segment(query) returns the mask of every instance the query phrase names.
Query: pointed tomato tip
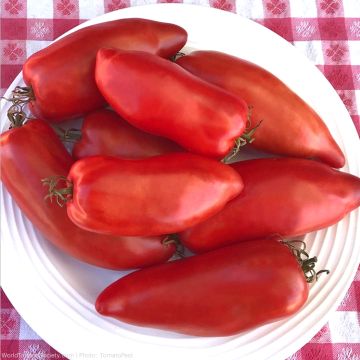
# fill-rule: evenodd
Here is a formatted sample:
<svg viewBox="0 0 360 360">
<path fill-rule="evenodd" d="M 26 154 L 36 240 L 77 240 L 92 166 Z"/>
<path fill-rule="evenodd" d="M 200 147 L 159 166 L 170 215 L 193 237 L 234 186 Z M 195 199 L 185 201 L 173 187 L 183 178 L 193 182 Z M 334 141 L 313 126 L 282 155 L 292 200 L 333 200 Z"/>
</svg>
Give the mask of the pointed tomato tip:
<svg viewBox="0 0 360 360">
<path fill-rule="evenodd" d="M 346 159 L 345 158 L 344 154 L 340 148 L 336 143 L 333 143 L 326 151 L 324 147 L 322 156 L 319 156 L 319 159 L 326 163 L 332 167 L 338 169 L 339 169 L 345 166 Z"/>
<path fill-rule="evenodd" d="M 333 165 L 334 168 L 339 169 L 343 168 L 345 165 L 345 159 L 342 161 L 338 161 L 334 164 L 336 165 Z"/>
<path fill-rule="evenodd" d="M 334 161 L 336 164 L 335 168 L 341 168 L 345 166 L 346 160 L 344 155 L 341 151 L 340 149 L 340 152 L 336 160 L 335 158 Z"/>
<path fill-rule="evenodd" d="M 121 316 L 124 312 L 126 301 L 122 293 L 124 290 L 121 284 L 125 281 L 121 278 L 116 281 L 103 290 L 98 296 L 95 302 L 95 308 L 98 313 L 104 316 L 109 316 L 117 318 L 117 316 Z"/>
<path fill-rule="evenodd" d="M 102 315 L 107 315 L 108 313 L 106 304 L 102 298 L 101 293 L 98 298 L 96 300 L 95 304 L 95 308 L 98 313 Z"/>
<path fill-rule="evenodd" d="M 344 167 L 345 165 L 345 157 L 343 156 L 340 156 L 331 158 L 323 159 L 325 158 L 320 158 L 321 161 L 324 162 L 330 166 L 336 169 L 340 169 Z"/>
<path fill-rule="evenodd" d="M 166 58 L 168 58 L 174 55 L 184 47 L 188 39 L 188 35 L 185 29 L 177 25 L 173 24 L 172 23 L 170 27 L 168 23 L 158 23 L 163 26 L 164 35 L 160 42 L 165 46 L 160 47 L 156 55 Z"/>
</svg>

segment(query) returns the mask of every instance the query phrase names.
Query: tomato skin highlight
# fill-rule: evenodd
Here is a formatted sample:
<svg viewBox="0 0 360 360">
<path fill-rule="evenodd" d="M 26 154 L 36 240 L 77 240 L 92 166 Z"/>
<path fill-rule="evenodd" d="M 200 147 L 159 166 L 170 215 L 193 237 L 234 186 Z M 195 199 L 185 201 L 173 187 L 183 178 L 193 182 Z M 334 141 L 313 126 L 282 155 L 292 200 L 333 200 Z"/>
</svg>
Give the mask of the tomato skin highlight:
<svg viewBox="0 0 360 360">
<path fill-rule="evenodd" d="M 175 244 L 163 245 L 164 237 L 120 237 L 106 236 L 85 231 L 74 225 L 67 216 L 66 208 L 58 205 L 55 200 L 51 202 L 44 199 L 49 190 L 42 184 L 42 179 L 50 176 L 59 175 L 66 176 L 74 161 L 50 126 L 44 120 L 31 120 L 21 127 L 12 129 L 1 134 L 0 141 L 1 169 L 1 180 L 22 211 L 33 224 L 44 236 L 48 240 L 58 248 L 77 259 L 100 267 L 119 270 L 130 269 L 147 266 L 166 261 L 175 253 Z"/>
<path fill-rule="evenodd" d="M 68 35 L 29 57 L 23 68 L 23 74 L 25 83 L 32 88 L 35 98 L 30 105 L 30 109 L 35 116 L 51 122 L 56 123 L 69 119 L 79 117 L 91 111 L 105 106 L 105 101 L 98 90 L 94 80 L 95 57 L 98 49 L 105 46 L 130 50 L 141 50 L 167 58 L 175 54 L 184 46 L 187 40 L 187 32 L 177 25 L 137 18 L 115 20 L 86 27 Z"/>
<path fill-rule="evenodd" d="M 227 204 L 222 211 L 212 217 L 180 234 L 181 242 L 195 252 L 203 252 L 237 242 L 275 235 L 286 237 L 298 236 L 330 226 L 341 220 L 346 214 L 360 206 L 360 179 L 353 175 L 338 171 L 322 163 L 311 160 L 292 158 L 273 158 L 242 161 L 231 165 L 242 177 L 244 182 L 244 190 L 239 196 Z"/>
<path fill-rule="evenodd" d="M 100 49 L 97 55 L 95 73 L 95 78 L 99 89 L 107 101 L 116 112 L 132 125 L 152 134 L 162 136 L 172 140 L 188 151 L 206 156 L 220 159 L 226 155 L 233 147 L 237 138 L 241 136 L 245 129 L 248 108 L 245 102 L 222 89 L 206 82 L 193 75 L 170 61 L 139 51 L 119 51 L 112 49 Z"/>
<path fill-rule="evenodd" d="M 118 280 L 103 290 L 96 300 L 95 309 L 101 314 L 135 325 L 163 329 L 196 336 L 229 336 L 292 315 L 301 308 L 308 298 L 308 286 L 301 268 L 296 259 L 286 246 L 275 240 L 270 239 L 247 242 L 225 247 L 203 254 L 170 262 L 133 272 Z"/>
<path fill-rule="evenodd" d="M 171 152 L 178 152 L 182 149 L 176 144 L 167 139 L 152 135 L 133 127 L 114 112 L 107 109 L 102 109 L 88 114 L 84 119 L 81 131 L 81 139 L 75 143 L 72 154 L 77 160 L 86 157 L 99 155 L 116 156 L 126 159 L 131 159 L 144 158 Z"/>
<path fill-rule="evenodd" d="M 78 226 L 91 231 L 110 234 L 133 236 L 147 236 L 176 233 L 204 220 L 222 209 L 226 203 L 238 195 L 244 186 L 240 175 L 230 167 L 215 160 L 188 153 L 172 153 L 139 160 L 128 160 L 114 157 L 98 156 L 84 158 L 76 162 L 70 170 L 68 178 L 73 184 L 72 200 L 67 201 L 67 210 L 69 218 Z"/>
<path fill-rule="evenodd" d="M 290 157 L 315 158 L 335 168 L 342 168 L 345 163 L 344 155 L 332 136 L 325 124 L 316 112 L 304 101 L 280 80 L 268 71 L 253 63 L 227 54 L 215 51 L 194 51 L 188 55 L 178 58 L 176 63 L 191 73 L 242 98 L 252 107 L 251 120 L 253 127 L 261 121 L 261 125 L 257 128 L 254 136 L 255 140 L 249 145 L 263 151 Z"/>
</svg>

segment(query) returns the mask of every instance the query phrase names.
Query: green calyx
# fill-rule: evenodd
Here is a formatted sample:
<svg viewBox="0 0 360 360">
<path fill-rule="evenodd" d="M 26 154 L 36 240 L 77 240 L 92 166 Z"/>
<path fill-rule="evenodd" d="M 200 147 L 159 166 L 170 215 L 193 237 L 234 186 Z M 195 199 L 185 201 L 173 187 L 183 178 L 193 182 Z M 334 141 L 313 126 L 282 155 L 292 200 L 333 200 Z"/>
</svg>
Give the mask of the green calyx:
<svg viewBox="0 0 360 360">
<path fill-rule="evenodd" d="M 10 129 L 12 128 L 21 127 L 24 123 L 29 118 L 24 110 L 24 109 L 27 104 L 35 99 L 32 89 L 29 87 L 22 87 L 18 86 L 13 90 L 10 98 L 2 98 L 12 103 L 7 112 L 8 119 L 11 122 Z"/>
<path fill-rule="evenodd" d="M 310 257 L 306 250 L 306 245 L 304 241 L 298 240 L 294 240 L 284 241 L 284 240 L 280 242 L 288 247 L 296 258 L 304 273 L 305 278 L 308 283 L 316 282 L 318 279 L 320 274 L 324 273 L 328 274 L 331 272 L 328 270 L 321 270 L 316 272 L 315 265 L 317 261 L 317 257 Z"/>
<path fill-rule="evenodd" d="M 68 201 L 72 199 L 73 189 L 73 183 L 64 176 L 52 176 L 41 180 L 44 186 L 49 186 L 48 194 L 45 196 L 45 200 L 49 198 L 52 203 L 53 198 L 55 197 L 57 204 L 62 207 Z M 66 186 L 62 188 L 58 188 L 59 182 L 63 182 Z"/>
<path fill-rule="evenodd" d="M 253 128 L 252 125 L 252 120 L 251 120 L 253 108 L 254 107 L 250 106 L 248 108 L 247 120 L 247 124 L 245 130 L 245 131 L 240 137 L 235 140 L 235 143 L 233 148 L 228 155 L 227 154 L 223 160 L 222 158 L 222 162 L 227 164 L 227 163 L 231 162 L 234 158 L 240 151 L 242 147 L 255 141 L 255 137 L 254 136 L 257 130 L 261 124 L 262 120 L 257 123 Z"/>
</svg>

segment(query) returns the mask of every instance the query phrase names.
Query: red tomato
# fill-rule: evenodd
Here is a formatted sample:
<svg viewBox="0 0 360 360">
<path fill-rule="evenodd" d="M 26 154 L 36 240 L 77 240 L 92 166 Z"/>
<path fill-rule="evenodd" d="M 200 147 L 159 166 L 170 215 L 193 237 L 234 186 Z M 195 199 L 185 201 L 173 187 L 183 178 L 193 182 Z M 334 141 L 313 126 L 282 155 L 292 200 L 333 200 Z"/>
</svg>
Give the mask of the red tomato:
<svg viewBox="0 0 360 360">
<path fill-rule="evenodd" d="M 64 252 L 78 259 L 97 266 L 113 269 L 127 269 L 147 266 L 165 261 L 173 255 L 176 246 L 163 243 L 165 237 L 120 237 L 106 236 L 85 231 L 74 225 L 69 219 L 66 212 L 66 208 L 57 206 L 56 202 L 44 201 L 48 189 L 42 185 L 41 180 L 50 175 L 66 175 L 74 161 L 49 125 L 41 120 L 31 120 L 21 127 L 12 129 L 2 134 L 0 138 L 1 164 L 1 179 L 15 201 L 26 216 L 40 231 L 47 239 Z"/>
<path fill-rule="evenodd" d="M 242 135 L 246 125 L 247 107 L 245 102 L 223 90 L 196 77 L 170 61 L 140 51 L 119 51 L 112 49 L 100 49 L 97 55 L 95 77 L 99 89 L 112 108 L 128 122 L 144 131 L 171 139 L 189 151 L 211 157 L 222 158 L 233 148 L 236 139 Z"/>
<path fill-rule="evenodd" d="M 243 161 L 231 165 L 242 176 L 244 183 L 244 191 L 235 199 L 227 204 L 223 210 L 211 218 L 187 230 L 180 235 L 181 241 L 194 252 L 203 252 L 240 241 L 249 240 L 268 236 L 274 234 L 286 237 L 297 236 L 327 227 L 338 222 L 348 213 L 360 205 L 360 179 L 352 175 L 335 170 L 324 164 L 311 160 L 291 158 L 281 158 L 277 159 L 262 159 Z"/>
<path fill-rule="evenodd" d="M 165 23 L 144 19 L 131 18 L 112 21 L 89 26 L 70 34 L 31 56 L 24 65 L 23 70 L 24 81 L 29 87 L 31 102 L 31 111 L 35 116 L 53 122 L 60 122 L 70 118 L 77 117 L 104 106 L 105 101 L 97 89 L 94 79 L 95 56 L 98 49 L 102 47 L 111 47 L 129 50 L 141 50 L 164 57 L 171 57 L 185 45 L 187 38 L 186 31 L 177 25 Z"/>
<path fill-rule="evenodd" d="M 286 246 L 275 240 L 259 240 L 229 246 L 203 254 L 174 261 L 133 272 L 110 285 L 96 299 L 96 310 L 101 314 L 135 325 L 173 331 L 190 335 L 203 336 L 228 336 L 292 315 L 302 307 L 308 298 L 308 286 L 303 272 L 298 262 L 290 250 Z"/>
<path fill-rule="evenodd" d="M 78 226 L 91 231 L 112 234 L 132 236 L 144 236 L 170 234 L 183 230 L 204 220 L 222 209 L 226 203 L 241 192 L 243 185 L 240 175 L 230 167 L 214 160 L 187 153 L 172 153 L 139 160 L 125 160 L 120 158 L 99 156 L 83 158 L 75 163 L 72 167 L 67 178 L 71 185 L 72 198 L 67 201 L 67 210 L 69 218 Z"/>
<path fill-rule="evenodd" d="M 264 151 L 291 157 L 312 158 L 318 159 L 333 167 L 339 168 L 344 166 L 345 162 L 344 155 L 332 137 L 327 127 L 317 113 L 279 79 L 266 70 L 248 61 L 216 51 L 196 51 L 177 60 L 178 64 L 193 74 L 222 88 L 245 100 L 253 108 L 251 117 L 253 126 L 261 121 L 261 125 L 256 130 L 251 146 Z"/>
<path fill-rule="evenodd" d="M 114 112 L 106 109 L 101 109 L 87 115 L 84 120 L 81 131 L 81 139 L 74 145 L 73 152 L 73 156 L 78 159 L 85 157 L 99 155 L 117 156 L 122 158 L 129 159 L 144 158 L 171 152 L 181 151 L 181 148 L 176 144 L 164 138 L 145 133 L 133 127 Z"/>
</svg>

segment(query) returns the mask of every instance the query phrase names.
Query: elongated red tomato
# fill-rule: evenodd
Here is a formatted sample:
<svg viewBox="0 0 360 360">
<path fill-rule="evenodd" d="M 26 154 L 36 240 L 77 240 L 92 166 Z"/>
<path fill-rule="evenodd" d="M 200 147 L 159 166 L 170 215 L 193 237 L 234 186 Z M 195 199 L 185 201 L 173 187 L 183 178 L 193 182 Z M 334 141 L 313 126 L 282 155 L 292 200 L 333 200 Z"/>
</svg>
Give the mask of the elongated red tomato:
<svg viewBox="0 0 360 360">
<path fill-rule="evenodd" d="M 141 50 L 167 58 L 173 55 L 185 45 L 187 38 L 187 32 L 177 25 L 138 18 L 132 18 L 112 21 L 89 26 L 70 34 L 31 56 L 24 65 L 23 70 L 24 81 L 30 88 L 31 110 L 34 115 L 52 122 L 59 122 L 82 115 L 105 105 L 105 101 L 97 89 L 94 79 L 95 56 L 98 49 L 102 47 L 111 47 L 129 50 Z"/>
<path fill-rule="evenodd" d="M 289 316 L 299 310 L 308 298 L 308 287 L 302 269 L 293 254 L 286 246 L 275 240 L 258 240 L 229 246 L 203 254 L 170 262 L 134 272 L 120 279 L 105 289 L 96 299 L 96 310 L 103 315 L 113 317 L 121 321 L 135 325 L 163 329 L 196 336 L 228 336 Z"/>
<path fill-rule="evenodd" d="M 236 139 L 242 135 L 246 125 L 247 107 L 245 102 L 223 90 L 200 79 L 171 62 L 153 55 L 137 51 L 119 51 L 112 49 L 100 49 L 97 55 L 95 77 L 99 89 L 112 108 L 126 120 L 133 125 L 149 133 L 166 137 L 176 142 L 184 148 L 192 152 L 211 157 L 219 158 L 223 157 L 233 148 Z"/>
<path fill-rule="evenodd" d="M 335 170 L 324 164 L 311 160 L 291 158 L 280 158 L 276 159 L 262 159 L 243 161 L 231 165 L 242 177 L 244 181 L 244 190 L 237 198 L 227 204 L 223 210 L 211 218 L 187 230 L 180 235 L 181 241 L 194 252 L 203 252 L 240 241 L 249 240 L 272 235 L 279 235 L 285 237 L 297 236 L 327 227 L 339 221 L 347 214 L 360 205 L 360 179 L 352 175 Z"/>
<path fill-rule="evenodd" d="M 315 158 L 335 168 L 340 168 L 344 166 L 345 160 L 344 155 L 330 133 L 324 122 L 314 110 L 280 80 L 269 72 L 257 65 L 242 59 L 216 51 L 196 51 L 178 59 L 177 64 L 203 79 L 221 87 L 242 98 L 252 107 L 252 122 L 254 126 L 261 121 L 261 125 L 257 129 L 251 146 L 264 151 L 291 157 Z"/>
<path fill-rule="evenodd" d="M 1 162 L 1 180 L 27 218 L 38 228 L 45 237 L 57 247 L 66 253 L 78 259 L 97 266 L 113 269 L 128 269 L 146 266 L 165 261 L 171 257 L 175 250 L 174 244 L 163 244 L 164 237 L 120 237 L 106 236 L 85 231 L 74 225 L 68 218 L 65 207 L 60 207 L 54 202 L 44 200 L 48 190 L 40 182 L 46 177 L 53 175 L 66 175 L 74 161 L 49 125 L 41 120 L 31 120 L 21 127 L 12 129 L 2 134 L 0 138 Z"/>
<path fill-rule="evenodd" d="M 77 161 L 72 167 L 67 178 L 72 184 L 72 199 L 67 201 L 67 211 L 71 220 L 78 226 L 91 231 L 111 234 L 145 236 L 176 233 L 196 224 L 220 211 L 228 201 L 232 199 L 241 192 L 243 185 L 240 175 L 230 167 L 211 159 L 187 153 L 174 153 L 138 160 L 126 160 L 113 157 L 97 156 L 85 158 Z"/>
<path fill-rule="evenodd" d="M 144 158 L 171 152 L 178 152 L 182 149 L 176 144 L 167 139 L 146 133 L 132 126 L 111 110 L 105 109 L 101 109 L 87 115 L 83 121 L 80 140 L 74 145 L 73 152 L 73 156 L 78 159 L 85 157 L 99 155 L 118 156 L 122 158 L 129 159 Z"/>
</svg>

